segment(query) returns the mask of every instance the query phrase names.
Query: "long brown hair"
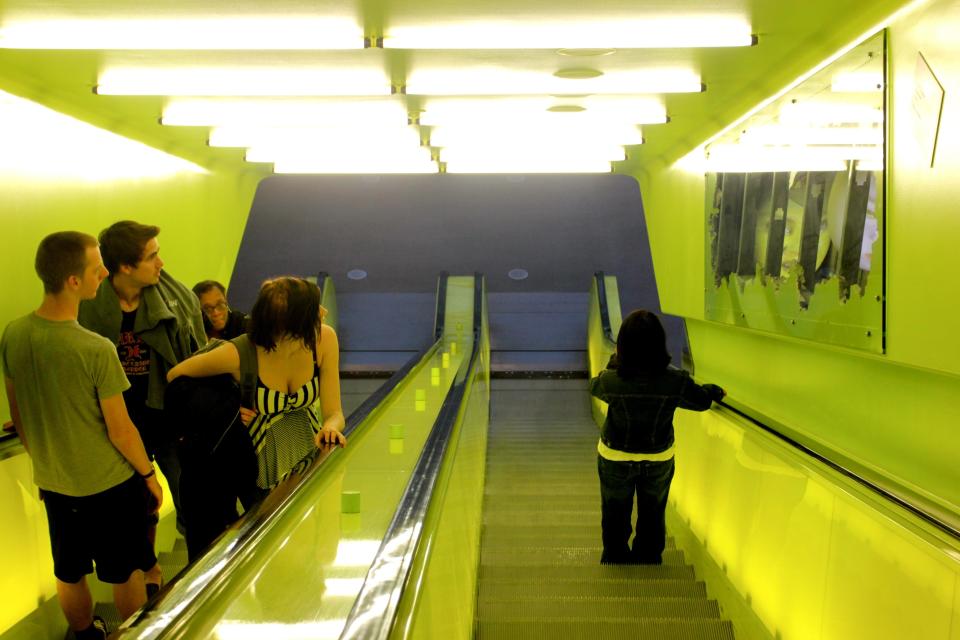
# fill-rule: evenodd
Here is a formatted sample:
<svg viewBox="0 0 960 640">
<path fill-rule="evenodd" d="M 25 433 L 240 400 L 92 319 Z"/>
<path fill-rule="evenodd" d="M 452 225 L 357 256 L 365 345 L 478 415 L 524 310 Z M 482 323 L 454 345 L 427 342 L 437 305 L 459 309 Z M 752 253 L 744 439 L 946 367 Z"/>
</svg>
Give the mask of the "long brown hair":
<svg viewBox="0 0 960 640">
<path fill-rule="evenodd" d="M 253 343 L 269 351 L 275 350 L 278 341 L 286 337 L 302 341 L 305 347 L 313 350 L 317 343 L 321 325 L 320 306 L 320 291 L 316 284 L 298 277 L 282 276 L 265 281 L 262 285 L 258 296 L 251 311 L 248 332 Z"/>
</svg>

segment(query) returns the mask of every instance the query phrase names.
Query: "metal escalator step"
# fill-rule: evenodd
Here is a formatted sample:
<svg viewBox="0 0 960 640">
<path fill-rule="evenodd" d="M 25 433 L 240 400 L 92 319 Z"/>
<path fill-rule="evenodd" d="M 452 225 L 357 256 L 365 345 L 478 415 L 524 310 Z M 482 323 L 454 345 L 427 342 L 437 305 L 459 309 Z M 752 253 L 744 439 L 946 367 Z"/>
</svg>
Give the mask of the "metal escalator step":
<svg viewBox="0 0 960 640">
<path fill-rule="evenodd" d="M 497 496 L 491 496 L 485 501 L 484 510 L 489 511 L 515 512 L 532 509 L 541 510 L 553 509 L 560 510 L 576 510 L 594 515 L 600 515 L 600 503 L 599 496 L 590 495 L 556 496 L 546 499 L 541 495 L 529 496 L 501 494 Z"/>
<path fill-rule="evenodd" d="M 482 566 L 511 566 L 519 568 L 531 567 L 536 568 L 545 567 L 574 566 L 578 567 L 599 564 L 601 552 L 600 548 L 582 547 L 554 547 L 550 548 L 534 547 L 517 547 L 512 549 L 505 549 L 497 550 L 485 548 L 481 549 L 480 562 Z M 685 559 L 682 551 L 675 549 L 665 549 L 662 555 L 663 565 L 685 565 Z"/>
<path fill-rule="evenodd" d="M 560 637 L 566 640 L 595 640 L 600 637 L 606 640 L 633 640 L 637 638 L 664 640 L 735 640 L 731 622 L 716 620 L 681 620 L 667 619 L 645 620 L 628 619 L 579 621 L 557 621 L 545 619 L 532 619 L 523 621 L 480 621 L 477 625 L 477 640 L 519 639 L 528 640 L 555 640 Z"/>
<path fill-rule="evenodd" d="M 120 615 L 115 605 L 111 602 L 96 602 L 94 606 L 94 615 L 101 617 L 105 622 L 109 631 L 114 632 L 122 622 Z"/>
<path fill-rule="evenodd" d="M 677 598 L 625 597 L 601 598 L 590 595 L 548 599 L 541 598 L 503 599 L 483 599 L 479 601 L 477 617 L 481 621 L 508 621 L 514 619 L 584 620 L 630 618 L 719 619 L 719 609 L 716 601 L 696 598 Z"/>
<path fill-rule="evenodd" d="M 503 600 L 529 598 L 532 593 L 543 599 L 591 596 L 599 598 L 620 597 L 698 598 L 706 599 L 705 582 L 685 579 L 652 579 L 640 580 L 624 578 L 596 579 L 591 580 L 579 579 L 545 581 L 528 578 L 519 573 L 513 577 L 499 580 L 489 579 L 480 583 L 478 593 L 479 599 Z"/>
<path fill-rule="evenodd" d="M 595 524 L 585 525 L 577 527 L 513 527 L 500 525 L 496 526 L 489 525 L 484 527 L 482 533 L 482 546 L 494 549 L 501 547 L 588 547 L 600 549 L 601 545 L 601 530 L 598 517 Z M 675 541 L 669 535 L 666 540 L 666 547 L 670 549 L 675 548 Z"/>
<path fill-rule="evenodd" d="M 161 552 L 157 554 L 158 562 L 161 567 L 165 581 L 168 581 L 185 568 L 188 563 L 187 553 L 174 550 L 170 552 Z"/>
<path fill-rule="evenodd" d="M 598 482 L 587 483 L 583 481 L 577 482 L 557 482 L 546 484 L 533 480 L 516 479 L 512 483 L 505 480 L 498 482 L 486 482 L 485 487 L 485 497 L 496 498 L 513 496 L 524 497 L 534 497 L 542 500 L 549 499 L 553 496 L 566 496 L 589 497 L 599 502 L 600 495 Z"/>
<path fill-rule="evenodd" d="M 536 511 L 529 510 L 521 512 L 503 511 L 483 512 L 483 523 L 489 525 L 504 525 L 515 524 L 519 526 L 547 526 L 560 527 L 581 525 L 586 520 L 596 520 L 599 524 L 599 513 L 585 515 L 581 512 L 576 510 L 562 511 Z"/>
<path fill-rule="evenodd" d="M 650 579 L 681 579 L 694 580 L 693 568 L 688 565 L 602 565 L 598 563 L 581 566 L 527 566 L 519 567 L 515 565 L 491 565 L 481 564 L 478 571 L 479 580 L 500 580 L 518 575 L 528 580 L 546 581 L 551 580 L 583 580 L 619 578 L 625 578 L 637 580 Z"/>
</svg>

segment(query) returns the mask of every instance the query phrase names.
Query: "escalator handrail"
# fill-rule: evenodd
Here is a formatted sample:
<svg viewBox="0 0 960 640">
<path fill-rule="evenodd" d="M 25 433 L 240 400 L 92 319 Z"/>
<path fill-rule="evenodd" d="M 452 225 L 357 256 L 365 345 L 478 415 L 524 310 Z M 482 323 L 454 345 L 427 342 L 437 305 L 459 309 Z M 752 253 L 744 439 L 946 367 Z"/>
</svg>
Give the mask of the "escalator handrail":
<svg viewBox="0 0 960 640">
<path fill-rule="evenodd" d="M 446 396 L 396 511 L 345 623 L 339 640 L 386 640 L 393 629 L 402 593 L 409 580 L 411 570 L 439 473 L 471 374 L 478 359 L 482 329 L 483 279 L 482 274 L 474 274 L 473 343 L 470 357 Z"/>
<path fill-rule="evenodd" d="M 217 539 L 208 550 L 189 567 L 169 581 L 157 599 L 149 601 L 129 624 L 124 625 L 115 637 L 132 638 L 169 638 L 178 637 L 198 609 L 226 584 L 235 567 L 255 552 L 256 542 L 296 499 L 310 479 L 322 472 L 323 465 L 338 449 L 319 450 L 307 469 L 300 473 L 294 473 L 272 491 L 269 496 Z M 350 438 L 374 410 L 418 366 L 429 359 L 442 343 L 438 340 L 412 357 L 352 412 L 345 422 L 344 435 Z"/>
<path fill-rule="evenodd" d="M 899 506 L 955 539 L 960 540 L 960 528 L 908 499 L 900 496 L 865 477 L 856 471 L 809 447 L 789 436 L 769 423 L 773 422 L 768 418 L 760 418 L 750 409 L 728 398 L 717 402 L 717 403 L 745 420 L 760 430 L 771 435 L 803 455 L 814 459 L 885 499 Z"/>
<path fill-rule="evenodd" d="M 442 338 L 445 328 L 445 317 L 446 295 L 447 284 L 449 277 L 449 273 L 445 271 L 441 271 L 438 278 L 438 286 L 436 298 L 436 304 L 434 330 L 434 340 L 438 341 Z"/>
<path fill-rule="evenodd" d="M 597 271 L 594 275 L 597 291 L 602 332 L 605 338 L 608 342 L 615 344 L 616 341 L 612 331 L 612 326 L 609 311 L 605 279 L 605 273 L 602 271 Z"/>
</svg>

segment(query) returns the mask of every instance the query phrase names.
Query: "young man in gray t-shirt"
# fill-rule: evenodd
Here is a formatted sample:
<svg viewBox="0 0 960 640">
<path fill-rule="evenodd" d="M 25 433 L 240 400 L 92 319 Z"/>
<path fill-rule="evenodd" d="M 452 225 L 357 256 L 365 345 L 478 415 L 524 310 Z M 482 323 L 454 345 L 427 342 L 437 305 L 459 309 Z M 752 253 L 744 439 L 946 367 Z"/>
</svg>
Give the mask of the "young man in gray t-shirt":
<svg viewBox="0 0 960 640">
<path fill-rule="evenodd" d="M 0 353 L 10 411 L 19 436 L 33 463 L 35 484 L 40 488 L 48 518 L 58 597 L 67 620 L 78 640 L 107 637 L 104 622 L 93 616 L 92 600 L 85 576 L 96 566 L 98 578 L 113 585 L 114 599 L 121 616 L 127 618 L 147 600 L 143 573 L 157 562 L 148 537 L 148 515 L 162 503 L 162 492 L 137 430 L 127 414 L 122 393 L 129 385 L 112 342 L 79 326 L 77 317 L 80 300 L 92 298 L 106 273 L 96 240 L 87 234 L 67 231 L 50 234 L 39 245 L 35 265 L 44 286 L 43 302 L 35 312 L 9 323 L 0 342 Z"/>
</svg>

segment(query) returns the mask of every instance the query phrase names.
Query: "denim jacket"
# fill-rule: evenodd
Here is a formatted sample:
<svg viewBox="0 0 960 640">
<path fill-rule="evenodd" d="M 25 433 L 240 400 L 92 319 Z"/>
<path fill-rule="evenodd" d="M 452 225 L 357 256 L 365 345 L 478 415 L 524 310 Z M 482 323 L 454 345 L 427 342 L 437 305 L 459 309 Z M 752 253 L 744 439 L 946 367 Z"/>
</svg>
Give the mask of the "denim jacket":
<svg viewBox="0 0 960 640">
<path fill-rule="evenodd" d="M 659 372 L 646 373 L 633 377 L 623 378 L 613 369 L 606 369 L 590 381 L 589 388 L 591 394 L 608 404 L 608 413 L 601 430 L 601 441 L 609 448 L 630 453 L 658 453 L 670 448 L 674 441 L 673 417 L 675 409 L 680 408 L 698 411 L 708 410 L 713 401 L 723 398 L 723 391 L 715 385 L 707 384 L 701 386 L 694 382 L 686 372 L 672 367 Z"/>
</svg>

